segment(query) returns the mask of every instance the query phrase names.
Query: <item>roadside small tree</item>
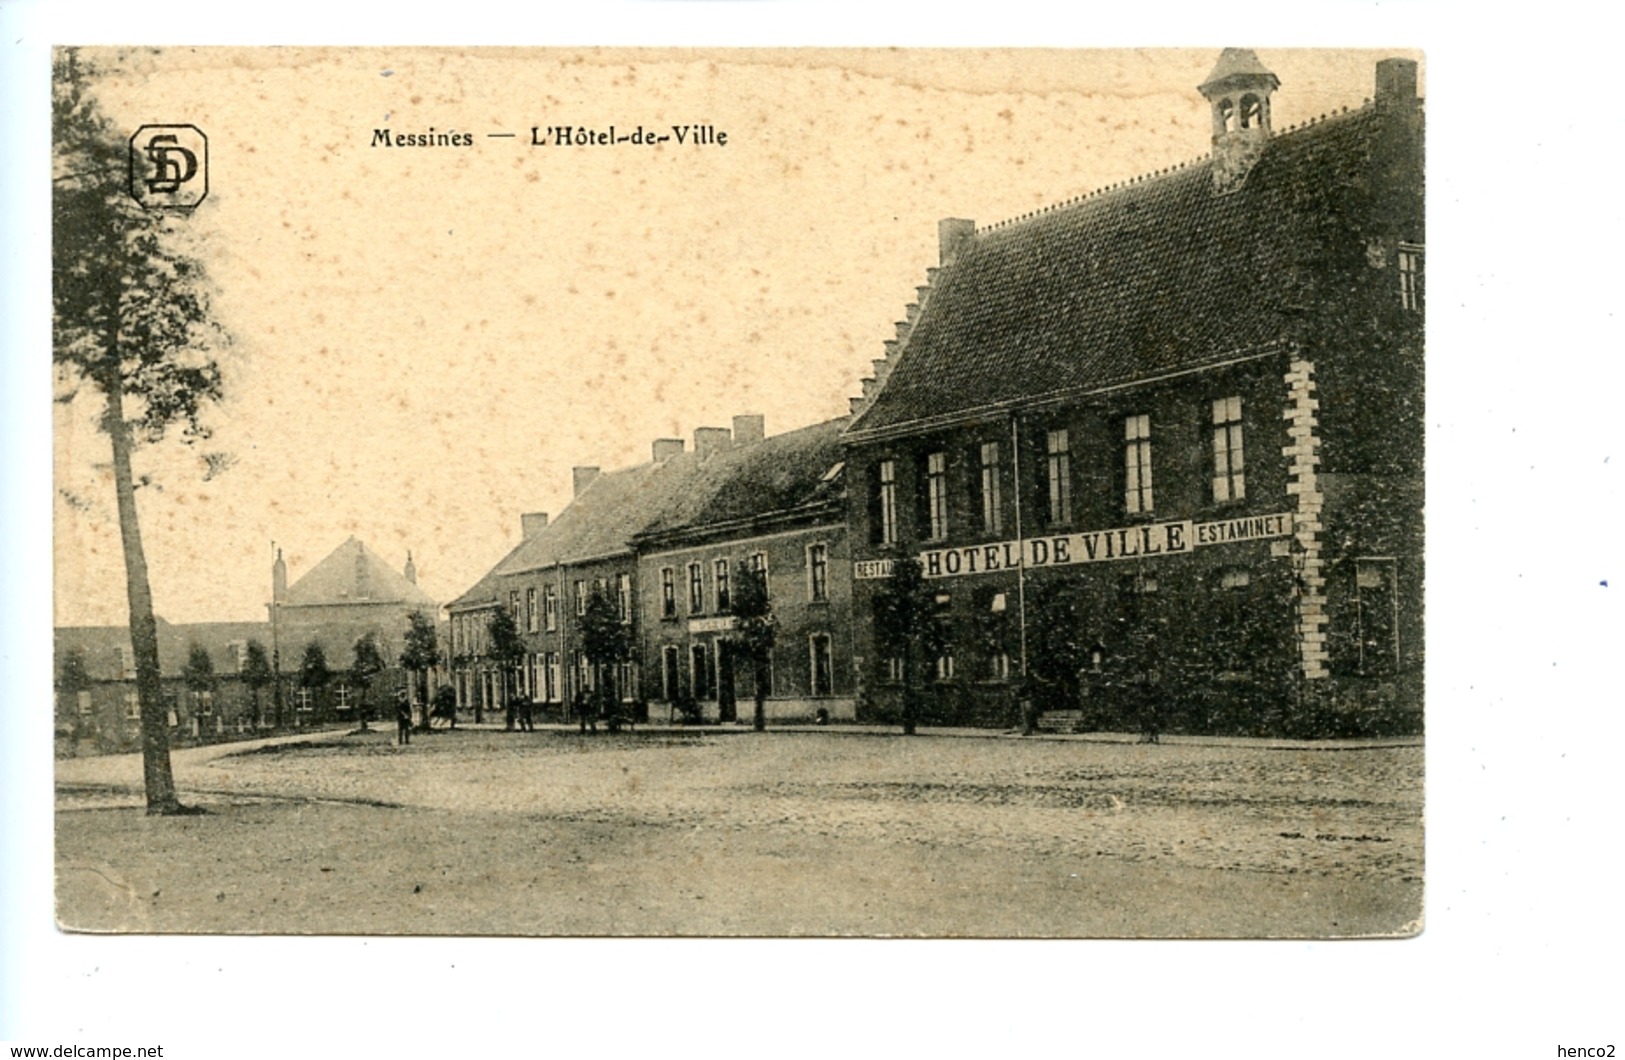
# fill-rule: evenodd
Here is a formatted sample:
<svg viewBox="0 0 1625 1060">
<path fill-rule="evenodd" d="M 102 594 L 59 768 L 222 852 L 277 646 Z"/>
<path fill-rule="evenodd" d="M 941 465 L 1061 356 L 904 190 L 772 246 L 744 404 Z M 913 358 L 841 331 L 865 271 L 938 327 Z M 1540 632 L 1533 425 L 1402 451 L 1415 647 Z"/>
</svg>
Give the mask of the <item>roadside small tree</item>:
<svg viewBox="0 0 1625 1060">
<path fill-rule="evenodd" d="M 903 661 L 902 727 L 905 735 L 916 734 L 919 710 L 917 686 L 920 666 L 942 647 L 935 596 L 924 580 L 921 563 L 913 556 L 900 556 L 894 560 L 891 576 L 882 581 L 874 599 L 877 640 L 884 652 Z"/>
<path fill-rule="evenodd" d="M 522 664 L 527 652 L 527 647 L 519 631 L 517 621 L 513 613 L 505 608 L 499 608 L 492 612 L 488 627 L 487 657 L 496 665 L 499 676 L 499 694 L 501 703 L 506 709 L 511 695 L 509 684 L 510 679 Z"/>
<path fill-rule="evenodd" d="M 771 605 L 765 572 L 742 560 L 738 565 L 731 607 L 736 620 L 735 637 L 752 666 L 754 707 L 752 728 L 759 732 L 765 730 L 765 706 L 771 663 L 771 655 L 776 639 L 776 618 Z"/>
<path fill-rule="evenodd" d="M 326 660 L 325 651 L 319 642 L 311 641 L 305 647 L 299 669 L 299 685 L 314 699 L 319 698 L 322 691 L 331 680 L 333 675 Z M 296 709 L 296 725 L 298 721 Z"/>
<path fill-rule="evenodd" d="M 187 660 L 183 668 L 183 681 L 192 698 L 194 724 L 198 727 L 198 735 L 202 734 L 201 716 L 205 711 L 206 697 L 212 698 L 215 682 L 213 663 L 206 649 L 200 644 L 194 642 L 189 645 Z"/>
<path fill-rule="evenodd" d="M 401 666 L 413 675 L 418 692 L 417 698 L 422 710 L 421 730 L 430 730 L 431 707 L 428 691 L 428 672 L 438 664 L 440 653 L 437 632 L 433 621 L 421 611 L 415 611 L 408 614 L 408 624 L 399 661 Z"/>
<path fill-rule="evenodd" d="M 268 653 L 264 645 L 256 640 L 250 640 L 246 645 L 241 676 L 244 683 L 251 691 L 253 710 L 253 723 L 256 730 L 260 728 L 263 716 L 261 705 L 261 691 L 273 682 L 273 676 Z"/>
<path fill-rule="evenodd" d="M 630 657 L 633 644 L 630 616 L 621 615 L 619 598 L 602 586 L 596 586 L 590 594 L 580 624 L 583 653 L 599 677 L 597 684 L 601 713 L 612 716 L 619 699 L 619 691 L 616 687 L 615 672 L 617 665 Z"/>
<path fill-rule="evenodd" d="M 358 713 L 360 731 L 368 731 L 371 708 L 368 692 L 375 680 L 386 668 L 386 662 L 378 646 L 375 633 L 367 632 L 357 639 L 353 647 L 353 658 L 350 670 L 350 678 L 359 690 Z"/>
</svg>

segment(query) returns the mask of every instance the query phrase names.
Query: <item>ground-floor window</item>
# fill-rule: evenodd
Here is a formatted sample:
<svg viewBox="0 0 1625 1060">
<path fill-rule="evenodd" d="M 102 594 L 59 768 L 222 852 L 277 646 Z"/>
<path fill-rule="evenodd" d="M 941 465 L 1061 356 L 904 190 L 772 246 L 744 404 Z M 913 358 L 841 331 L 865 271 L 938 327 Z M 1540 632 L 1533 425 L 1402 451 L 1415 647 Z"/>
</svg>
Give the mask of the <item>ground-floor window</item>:
<svg viewBox="0 0 1625 1060">
<path fill-rule="evenodd" d="M 617 664 L 616 682 L 620 697 L 623 702 L 630 702 L 636 700 L 635 675 L 634 664 L 630 661 L 624 661 Z"/>
<path fill-rule="evenodd" d="M 662 650 L 662 698 L 669 703 L 678 697 L 680 686 L 679 659 L 679 652 L 677 646 L 667 645 Z"/>
<path fill-rule="evenodd" d="M 884 680 L 889 683 L 897 684 L 903 682 L 905 674 L 905 663 L 903 657 L 894 655 L 884 659 L 883 666 Z"/>
<path fill-rule="evenodd" d="M 693 645 L 690 650 L 691 656 L 691 669 L 692 695 L 695 700 L 706 700 L 714 697 L 714 688 L 707 649 L 701 645 Z"/>
<path fill-rule="evenodd" d="M 296 693 L 296 709 L 301 713 L 307 713 L 314 710 L 314 695 L 312 689 L 305 687 L 300 687 Z"/>
<path fill-rule="evenodd" d="M 811 669 L 811 694 L 815 696 L 827 696 L 833 694 L 833 666 L 831 637 L 827 634 L 814 634 L 809 637 Z"/>
<path fill-rule="evenodd" d="M 335 706 L 338 711 L 348 711 L 351 707 L 351 689 L 346 685 L 339 685 L 335 692 Z M 200 710 L 203 714 L 209 712 L 200 705 Z M 199 695 L 207 695 L 207 693 L 200 693 Z"/>
<path fill-rule="evenodd" d="M 138 693 L 134 691 L 129 691 L 124 694 L 124 698 L 125 718 L 132 720 L 137 720 L 140 716 L 140 706 Z"/>
<path fill-rule="evenodd" d="M 1400 656 L 1397 584 L 1397 563 L 1391 558 L 1375 557 L 1357 560 L 1355 578 L 1360 669 L 1363 673 L 1374 674 L 1391 673 L 1398 669 Z"/>
</svg>

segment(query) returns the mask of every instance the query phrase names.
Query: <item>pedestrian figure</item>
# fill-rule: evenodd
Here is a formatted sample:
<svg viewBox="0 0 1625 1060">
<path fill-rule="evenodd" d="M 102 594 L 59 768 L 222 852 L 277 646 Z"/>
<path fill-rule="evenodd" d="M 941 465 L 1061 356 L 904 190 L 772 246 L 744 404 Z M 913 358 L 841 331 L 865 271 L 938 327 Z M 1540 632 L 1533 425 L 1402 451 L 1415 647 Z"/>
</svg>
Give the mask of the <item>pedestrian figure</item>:
<svg viewBox="0 0 1625 1060">
<path fill-rule="evenodd" d="M 403 690 L 396 693 L 396 716 L 398 732 L 397 741 L 399 745 L 409 744 L 412 722 L 411 709 L 406 692 Z"/>
<path fill-rule="evenodd" d="M 581 733 L 585 734 L 590 724 L 592 733 L 597 733 L 596 716 L 589 716 L 589 702 L 584 690 L 578 688 L 575 693 L 573 707 L 577 715 Z"/>
<path fill-rule="evenodd" d="M 528 732 L 534 732 L 533 705 L 528 697 L 519 698 L 518 709 L 519 715 L 518 720 L 521 731 Z"/>
</svg>

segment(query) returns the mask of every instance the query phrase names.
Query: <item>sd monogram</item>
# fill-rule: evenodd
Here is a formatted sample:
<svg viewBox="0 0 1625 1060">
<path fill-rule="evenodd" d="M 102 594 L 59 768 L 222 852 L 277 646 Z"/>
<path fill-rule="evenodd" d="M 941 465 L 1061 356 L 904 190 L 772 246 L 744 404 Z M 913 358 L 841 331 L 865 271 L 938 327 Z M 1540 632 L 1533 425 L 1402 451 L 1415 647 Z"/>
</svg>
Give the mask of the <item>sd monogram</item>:
<svg viewBox="0 0 1625 1060">
<path fill-rule="evenodd" d="M 130 191 L 134 198 L 148 209 L 172 209 L 189 210 L 196 207 L 208 193 L 208 147 L 206 135 L 196 127 L 187 125 L 143 125 L 131 136 L 129 157 Z"/>
</svg>

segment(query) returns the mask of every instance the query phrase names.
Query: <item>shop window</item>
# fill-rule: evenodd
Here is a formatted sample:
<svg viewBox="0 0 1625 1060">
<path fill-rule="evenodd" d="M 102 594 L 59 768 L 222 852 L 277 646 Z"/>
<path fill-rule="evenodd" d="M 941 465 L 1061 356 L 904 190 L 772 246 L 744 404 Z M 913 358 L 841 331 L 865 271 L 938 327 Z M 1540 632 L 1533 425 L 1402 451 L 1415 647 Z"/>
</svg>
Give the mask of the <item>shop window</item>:
<svg viewBox="0 0 1625 1060">
<path fill-rule="evenodd" d="M 1245 499 L 1244 453 L 1243 444 L 1242 403 L 1239 395 L 1216 399 L 1212 403 L 1212 494 L 1215 504 Z"/>
<path fill-rule="evenodd" d="M 1248 588 L 1251 582 L 1251 575 L 1249 570 L 1237 568 L 1229 568 L 1220 572 L 1220 587 L 1225 590 L 1240 590 Z"/>
<path fill-rule="evenodd" d="M 1154 499 L 1149 415 L 1141 414 L 1124 417 L 1124 504 L 1127 514 L 1150 514 L 1154 509 Z"/>
</svg>

